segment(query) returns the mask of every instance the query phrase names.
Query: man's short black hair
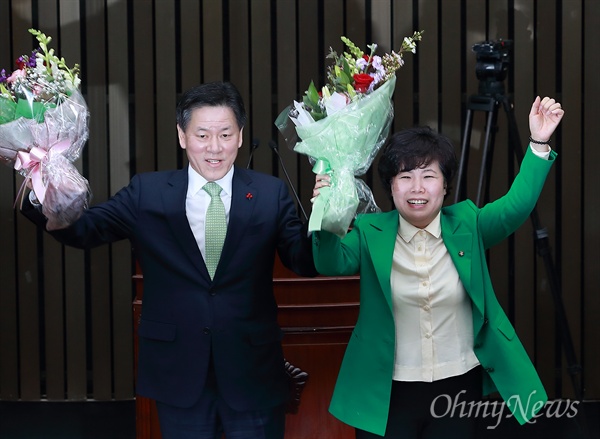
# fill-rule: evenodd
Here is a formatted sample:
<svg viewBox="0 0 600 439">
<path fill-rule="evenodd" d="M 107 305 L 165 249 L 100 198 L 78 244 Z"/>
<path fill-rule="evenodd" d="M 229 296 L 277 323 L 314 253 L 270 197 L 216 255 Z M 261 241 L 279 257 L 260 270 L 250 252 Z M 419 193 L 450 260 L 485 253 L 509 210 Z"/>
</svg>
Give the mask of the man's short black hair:
<svg viewBox="0 0 600 439">
<path fill-rule="evenodd" d="M 177 106 L 176 113 L 176 117 L 177 123 L 184 132 L 189 124 L 193 110 L 204 107 L 217 107 L 221 106 L 228 107 L 232 110 L 235 116 L 239 129 L 243 128 L 247 121 L 247 116 L 242 97 L 237 88 L 232 83 L 219 81 L 202 84 L 194 87 L 185 92 L 182 96 Z"/>
</svg>

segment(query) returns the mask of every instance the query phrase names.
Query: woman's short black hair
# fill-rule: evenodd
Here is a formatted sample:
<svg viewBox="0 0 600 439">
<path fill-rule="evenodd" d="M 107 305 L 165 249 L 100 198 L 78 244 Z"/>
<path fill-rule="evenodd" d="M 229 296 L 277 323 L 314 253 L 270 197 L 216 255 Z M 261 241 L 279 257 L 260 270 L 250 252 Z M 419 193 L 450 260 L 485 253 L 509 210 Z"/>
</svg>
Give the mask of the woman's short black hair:
<svg viewBox="0 0 600 439">
<path fill-rule="evenodd" d="M 235 116 L 239 130 L 245 126 L 247 119 L 245 108 L 241 95 L 236 87 L 232 84 L 228 82 L 211 82 L 196 86 L 186 91 L 182 96 L 177 106 L 176 113 L 176 117 L 177 123 L 184 132 L 189 124 L 193 110 L 204 107 L 217 107 L 221 106 L 228 107 L 232 110 Z"/>
<path fill-rule="evenodd" d="M 450 139 L 428 127 L 415 127 L 402 130 L 390 136 L 383 148 L 378 167 L 379 176 L 387 196 L 391 199 L 391 187 L 392 179 L 401 172 L 408 171 L 425 166 L 434 161 L 438 162 L 446 184 L 446 197 L 450 192 L 450 186 L 456 172 L 458 164 L 454 147 Z"/>
</svg>

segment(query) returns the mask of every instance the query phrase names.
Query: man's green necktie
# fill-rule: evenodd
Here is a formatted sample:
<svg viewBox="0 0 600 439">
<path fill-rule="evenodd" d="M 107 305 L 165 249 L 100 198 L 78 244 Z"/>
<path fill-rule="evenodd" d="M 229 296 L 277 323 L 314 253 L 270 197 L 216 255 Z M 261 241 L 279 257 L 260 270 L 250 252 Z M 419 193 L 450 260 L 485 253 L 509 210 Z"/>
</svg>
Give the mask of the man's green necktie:
<svg viewBox="0 0 600 439">
<path fill-rule="evenodd" d="M 226 220 L 225 208 L 220 196 L 222 189 L 219 185 L 214 182 L 209 182 L 202 188 L 212 197 L 206 213 L 205 237 L 206 265 L 211 278 L 213 278 L 219 261 L 226 234 L 227 225 Z"/>
</svg>

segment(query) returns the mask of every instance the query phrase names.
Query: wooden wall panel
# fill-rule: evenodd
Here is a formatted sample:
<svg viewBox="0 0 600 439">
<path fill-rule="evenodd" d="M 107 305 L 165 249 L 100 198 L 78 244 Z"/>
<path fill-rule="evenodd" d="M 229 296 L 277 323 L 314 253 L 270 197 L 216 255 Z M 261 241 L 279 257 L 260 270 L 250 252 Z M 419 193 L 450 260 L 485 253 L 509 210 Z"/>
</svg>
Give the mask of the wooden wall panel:
<svg viewBox="0 0 600 439">
<path fill-rule="evenodd" d="M 441 2 L 439 13 L 440 30 L 439 34 L 441 46 L 439 48 L 439 64 L 437 81 L 440 85 L 439 94 L 444 98 L 437 100 L 438 108 L 438 128 L 460 148 L 462 131 L 462 125 L 461 112 L 456 110 L 461 104 L 462 92 L 461 85 L 461 78 L 462 74 L 474 75 L 472 54 L 468 54 L 468 66 L 462 65 L 460 61 L 460 55 L 462 46 L 461 15 L 460 2 Z M 429 39 L 430 35 L 426 33 L 424 38 Z M 413 63 L 409 58 L 408 62 Z"/>
<path fill-rule="evenodd" d="M 512 248 L 514 252 L 513 273 L 509 287 L 514 292 L 513 297 L 509 297 L 507 308 L 510 316 L 513 320 L 522 342 L 530 354 L 534 353 L 535 339 L 535 321 L 532 317 L 535 313 L 535 274 L 529 262 L 536 259 L 534 233 L 529 221 L 521 229 L 516 232 L 512 241 Z M 515 118 L 522 143 L 521 150 L 525 151 L 529 129 L 527 116 L 534 96 L 534 79 L 532 74 L 534 62 L 534 49 L 530 42 L 533 34 L 534 20 L 532 12 L 532 0 L 526 0 L 515 4 L 514 17 L 514 35 L 508 37 L 513 39 L 513 53 L 514 65 L 523 67 L 514 70 L 511 93 L 513 98 Z"/>
<path fill-rule="evenodd" d="M 177 81 L 176 64 L 176 52 L 175 5 L 171 0 L 156 0 L 154 4 L 153 41 L 155 60 L 154 68 L 155 84 L 152 84 L 152 88 L 145 91 L 147 93 L 155 93 L 156 147 L 157 166 L 158 170 L 172 169 L 177 166 L 178 147 L 176 143 L 176 128 L 173 122 L 175 117 L 175 109 L 177 101 L 176 88 Z M 144 73 L 138 72 L 136 76 Z"/>
<path fill-rule="evenodd" d="M 365 51 L 367 44 L 370 44 L 369 38 L 373 31 L 372 22 L 370 20 L 372 17 L 372 10 L 368 10 L 365 0 L 354 1 L 346 2 L 345 8 L 346 14 L 345 19 L 346 17 L 346 36 Z M 344 47 L 339 43 L 340 51 Z M 339 11 L 333 13 L 339 13 Z"/>
<path fill-rule="evenodd" d="M 15 257 L 17 265 L 17 305 L 18 331 L 19 335 L 18 346 L 19 376 L 23 377 L 19 381 L 20 398 L 27 400 L 34 400 L 40 398 L 40 372 L 39 303 L 38 299 L 39 275 L 38 261 L 30 257 L 35 253 L 37 234 L 34 227 L 25 220 L 21 215 L 17 215 L 15 235 L 18 243 Z M 16 22 L 13 28 L 13 39 L 17 53 L 28 53 L 26 48 L 30 47 L 31 36 L 27 32 L 27 20 L 31 18 L 30 2 L 21 2 L 13 12 L 22 19 Z M 21 184 L 22 178 L 17 177 L 15 182 L 18 189 Z"/>
<path fill-rule="evenodd" d="M 527 114 L 535 94 L 557 96 L 569 111 L 552 145 L 560 154 L 537 207 L 542 225 L 547 229 L 577 358 L 582 364 L 586 398 L 600 398 L 600 378 L 593 373 L 600 360 L 593 344 L 600 335 L 597 267 L 599 242 L 597 182 L 598 96 L 600 10 L 596 0 L 514 0 L 433 2 L 420 0 L 224 0 L 199 2 L 191 0 L 47 0 L 0 0 L 0 68 L 12 69 L 13 59 L 34 47 L 27 28 L 38 27 L 54 38 L 55 47 L 70 63 L 82 63 L 83 91 L 91 114 L 89 142 L 76 165 L 90 181 L 95 203 L 107 199 L 136 173 L 184 166 L 187 162 L 177 143 L 174 108 L 181 93 L 197 83 L 219 79 L 232 80 L 240 89 L 250 117 L 236 165 L 247 166 L 252 140 L 260 141 L 250 167 L 285 179 L 283 170 L 268 142 L 276 141 L 287 171 L 308 213 L 314 178 L 308 158 L 292 152 L 273 124 L 280 111 L 303 94 L 312 79 L 319 88 L 325 80 L 328 49 L 343 50 L 339 35 L 346 35 L 363 48 L 375 41 L 383 52 L 395 48 L 416 29 L 426 31 L 415 55 L 407 54 L 396 85 L 394 130 L 418 124 L 440 129 L 460 147 L 469 97 L 478 93 L 473 43 L 501 38 L 514 40 L 513 60 L 506 83 L 524 149 L 528 133 Z M 133 397 L 131 310 L 133 264 L 129 242 L 86 251 L 65 248 L 38 231 L 11 207 L 23 178 L 6 168 L 0 175 L 0 237 L 4 245 L 0 263 L 0 399 L 125 399 Z M 510 314 L 552 397 L 573 396 L 550 287 L 551 279 L 535 249 L 532 226 L 528 222 L 512 238 L 490 252 L 490 267 L 499 299 Z M 490 189 L 492 198 L 503 194 L 519 167 L 508 145 L 508 121 L 502 109 L 499 115 Z M 473 122 L 467 185 L 471 198 L 477 183 L 485 125 L 483 115 L 477 114 Z M 391 208 L 373 169 L 365 176 L 383 210 Z"/>
<path fill-rule="evenodd" d="M 197 84 L 201 81 L 201 74 L 204 63 L 202 60 L 201 36 L 201 29 L 206 27 L 198 25 L 202 17 L 201 10 L 201 2 L 193 0 L 184 0 L 180 2 L 179 10 L 180 32 L 177 38 L 177 43 L 180 51 L 178 68 L 181 73 L 181 89 L 186 90 Z"/>
<path fill-rule="evenodd" d="M 155 95 L 153 91 L 156 81 L 154 44 L 152 42 L 154 38 L 153 31 L 154 10 L 143 2 L 134 2 L 132 6 L 133 43 L 133 61 L 130 65 L 135 79 L 133 83 L 133 105 L 135 109 L 132 130 L 135 147 L 133 157 L 133 172 L 148 172 L 158 168 L 156 115 L 157 109 Z M 180 69 L 193 72 L 194 68 L 189 66 L 195 58 L 190 56 L 182 58 Z M 184 50 L 186 46 L 182 45 L 182 55 L 190 55 Z M 169 148 L 163 145 L 164 150 Z"/>
<path fill-rule="evenodd" d="M 319 23 L 319 2 L 315 0 L 296 2 L 298 28 L 296 36 L 298 75 L 297 73 L 298 88 L 295 95 L 290 98 L 300 100 L 312 80 L 317 87 L 321 86 L 326 73 L 323 68 L 323 60 L 327 53 L 323 47 L 327 43 L 319 44 L 319 32 L 306 32 L 305 29 L 313 29 L 316 23 Z M 314 175 L 311 171 L 312 166 L 306 156 L 296 154 L 298 177 L 297 191 L 302 200 L 305 211 L 310 215 L 310 204 L 305 201 L 312 197 L 312 188 L 314 184 Z M 330 45 L 334 48 L 338 47 L 335 42 Z M 337 22 L 340 17 L 335 17 L 333 22 Z M 287 167 L 293 166 L 288 162 Z M 279 173 L 281 178 L 285 177 Z M 349 12 L 348 16 L 353 15 Z"/>
<path fill-rule="evenodd" d="M 251 24 L 250 9 L 246 0 L 242 0 L 231 4 L 228 11 L 229 17 L 224 30 L 229 42 L 226 52 L 223 56 L 223 63 L 227 62 L 230 81 L 237 86 L 243 98 L 248 116 L 248 122 L 243 132 L 243 145 L 238 154 L 236 165 L 243 167 L 247 166 L 251 142 L 257 138 L 254 134 L 253 125 L 253 117 L 251 111 L 251 73 L 249 66 L 252 55 L 250 51 L 250 28 Z M 255 152 L 257 164 L 262 161 L 261 157 L 268 150 L 267 139 L 258 139 L 262 146 L 261 150 Z M 204 38 L 210 42 L 211 35 L 207 33 Z"/>
<path fill-rule="evenodd" d="M 133 338 L 131 312 L 131 305 L 133 298 L 131 276 L 133 266 L 130 243 L 118 242 L 110 245 L 110 271 L 112 275 L 110 285 L 109 296 L 112 301 L 112 333 L 119 335 L 113 338 L 113 361 L 122 367 L 114 368 L 113 381 L 113 398 L 118 399 L 125 399 L 132 396 L 133 362 L 132 348 Z M 131 135 L 130 131 L 129 64 L 112 62 L 108 62 L 108 75 L 109 85 L 108 92 L 109 106 L 108 110 L 110 161 L 110 180 L 111 194 L 127 184 L 132 176 L 130 162 Z M 109 53 L 116 59 L 128 59 L 130 54 L 128 34 L 127 3 L 119 0 L 109 0 L 107 4 L 107 32 Z M 163 80 L 167 86 L 157 88 L 166 94 L 156 93 L 165 98 L 175 88 L 173 79 L 169 75 L 175 68 L 173 50 L 168 51 L 166 45 L 173 42 L 174 14 L 173 9 L 167 5 L 172 2 L 157 2 L 157 16 L 161 18 L 157 23 L 157 29 L 161 38 L 157 39 L 165 44 L 164 50 L 165 58 L 158 61 L 165 63 L 158 70 L 157 78 Z M 170 146 L 173 142 L 174 129 L 171 122 L 170 128 L 158 136 L 158 141 Z M 174 104 L 158 114 L 166 119 L 173 121 Z M 161 150 L 173 151 L 174 148 L 164 148 L 160 142 Z M 174 94 L 168 97 L 175 102 L 176 98 Z M 173 152 L 169 157 L 175 157 Z M 160 74 L 166 75 L 161 79 Z"/>
<path fill-rule="evenodd" d="M 72 400 L 86 400 L 88 392 L 88 385 L 87 370 L 89 341 L 86 339 L 87 329 L 91 319 L 86 310 L 88 300 L 85 282 L 85 265 L 82 251 L 77 249 L 64 248 L 64 260 L 66 276 L 66 309 L 65 314 L 67 321 L 66 340 L 67 352 L 67 397 Z M 60 54 L 66 59 L 81 65 L 81 34 L 78 20 L 80 15 L 79 5 L 67 0 L 59 1 L 61 35 Z M 102 374 L 103 368 L 99 365 L 96 370 L 104 380 L 98 381 L 108 386 L 110 382 L 106 377 L 106 373 Z M 79 170 L 82 166 L 78 161 Z M 103 311 L 100 306 L 98 312 Z"/>
<path fill-rule="evenodd" d="M 85 156 L 90 181 L 93 186 L 93 195 L 95 201 L 106 200 L 111 194 L 109 168 L 109 138 L 107 106 L 108 74 L 104 61 L 108 51 L 106 34 L 107 30 L 103 24 L 107 13 L 105 2 L 98 0 L 86 2 L 86 34 L 94 37 L 86 39 L 85 53 L 95 55 L 86 57 L 87 68 L 85 74 L 90 116 L 90 137 Z M 88 254 L 90 269 L 90 293 L 89 298 L 92 311 L 90 324 L 92 334 L 91 349 L 94 390 L 94 398 L 100 400 L 110 399 L 112 395 L 112 342 L 111 333 L 110 278 L 105 274 L 110 265 L 110 248 L 105 246 L 91 250 Z"/>
<path fill-rule="evenodd" d="M 351 27 L 344 20 L 344 15 L 338 12 L 344 9 L 343 0 L 334 0 L 332 1 L 323 2 L 323 8 L 322 13 L 323 17 L 327 17 L 327 26 L 323 26 L 322 32 L 320 36 L 322 40 L 322 45 L 318 54 L 317 60 L 325 63 L 325 57 L 332 49 L 339 53 L 343 50 L 343 44 L 340 38 L 342 35 L 347 36 L 352 39 L 349 35 L 346 35 Z M 301 30 L 306 26 L 314 25 L 316 21 L 315 15 L 311 19 L 312 23 L 301 23 Z M 298 84 L 300 87 L 299 91 L 303 92 L 308 84 Z M 322 81 L 326 74 L 324 70 L 322 75 L 318 77 L 318 79 Z M 322 68 L 326 69 L 326 65 Z M 287 1 L 293 4 L 294 2 Z M 299 61 L 304 63 L 304 60 Z M 315 76 L 315 82 L 317 79 Z"/>
<path fill-rule="evenodd" d="M 440 17 L 438 15 L 438 2 L 429 2 L 425 0 L 420 0 L 418 4 L 418 17 L 419 29 L 425 29 L 427 33 L 425 38 L 418 44 L 417 49 L 419 54 L 418 63 L 418 115 L 419 125 L 427 125 L 436 130 L 441 129 L 438 125 L 439 83 L 439 61 L 441 47 L 438 47 L 438 43 L 439 35 L 438 28 Z M 406 60 L 410 62 L 415 60 Z"/>
<path fill-rule="evenodd" d="M 45 236 L 43 240 L 44 262 L 44 274 L 42 279 L 44 287 L 43 314 L 39 314 L 44 330 L 44 340 L 40 341 L 43 350 L 42 359 L 45 363 L 46 377 L 45 392 L 49 400 L 61 400 L 65 398 L 65 348 L 64 344 L 65 330 L 63 323 L 64 315 L 64 280 L 62 274 L 63 267 L 62 246 L 49 236 Z M 49 1 L 40 6 L 40 27 L 43 27 L 48 35 L 54 35 L 52 45 L 57 48 L 62 39 L 58 34 L 58 13 L 57 2 Z M 43 322 L 49 322 L 55 320 L 62 323 L 47 325 Z M 80 59 L 78 52 L 76 59 Z"/>
<path fill-rule="evenodd" d="M 295 1 L 291 0 L 276 2 L 275 23 L 275 32 L 278 37 L 274 43 L 275 47 L 273 48 L 276 59 L 286 59 L 286 63 L 277 63 L 274 80 L 276 84 L 274 100 L 276 116 L 291 104 L 293 100 L 297 100 L 302 97 L 296 94 L 299 88 L 298 81 L 298 66 L 301 62 L 298 56 L 296 40 L 298 29 Z M 278 145 L 278 149 L 289 176 L 293 182 L 299 182 L 299 172 L 296 155 L 291 146 L 287 144 L 284 136 L 280 134 L 276 126 L 272 126 L 272 136 L 268 139 L 263 139 L 260 149 L 254 153 L 273 158 L 267 140 L 271 139 Z M 285 175 L 279 165 L 276 169 L 276 174 L 285 180 Z M 329 7 L 332 2 L 326 2 L 323 7 Z M 336 27 L 337 20 L 332 22 L 332 27 Z M 303 210 L 309 207 L 302 206 Z"/>
<path fill-rule="evenodd" d="M 219 80 L 224 77 L 224 66 L 226 58 L 223 38 L 224 34 L 224 27 L 228 23 L 224 20 L 223 13 L 223 0 L 217 0 L 210 2 L 203 2 L 202 25 L 202 30 L 204 34 L 203 40 L 203 58 L 202 69 L 204 74 L 203 81 L 208 82 Z M 235 9 L 247 7 L 246 0 L 233 5 Z"/>
<path fill-rule="evenodd" d="M 405 54 L 405 64 L 397 73 L 397 80 L 394 98 L 394 114 L 393 129 L 394 131 L 413 126 L 417 118 L 415 108 L 418 101 L 418 91 L 416 88 L 415 71 L 420 62 L 420 47 L 417 47 L 419 55 Z M 420 24 L 416 23 L 413 16 L 416 12 L 412 0 L 393 1 L 392 20 L 393 45 L 395 51 L 400 49 L 404 37 L 410 35 L 416 30 L 425 30 L 424 39 L 428 38 L 428 30 L 418 27 Z"/>
<path fill-rule="evenodd" d="M 0 264 L 3 268 L 0 272 L 0 399 L 7 400 L 19 399 L 18 381 L 14 378 L 19 375 L 18 364 L 17 295 L 16 295 L 18 278 L 16 270 L 16 262 L 13 250 L 17 240 L 15 232 L 15 213 L 12 207 L 15 195 L 13 173 L 3 169 L 0 173 L 0 230 L 0 239 L 3 243 L 3 250 L 0 254 Z M 0 40 L 5 41 L 11 41 L 11 10 L 9 2 L 0 2 Z M 12 66 L 12 50 L 3 49 L 0 53 L 0 66 Z"/>
<path fill-rule="evenodd" d="M 572 321 L 573 325 L 581 324 L 583 347 L 581 357 L 586 398 L 598 398 L 600 394 L 600 379 L 597 373 L 600 362 L 600 350 L 594 347 L 599 335 L 600 295 L 597 290 L 600 283 L 600 272 L 598 266 L 600 259 L 600 201 L 596 188 L 600 187 L 600 174 L 597 170 L 597 166 L 600 162 L 600 149 L 595 146 L 600 136 L 600 127 L 594 101 L 600 94 L 600 82 L 597 77 L 600 70 L 600 39 L 597 32 L 600 27 L 600 2 L 589 0 L 583 2 L 584 9 L 582 30 L 583 44 L 583 88 L 581 94 L 582 119 L 570 122 L 580 127 L 580 136 L 574 139 L 564 139 L 565 146 L 581 150 L 582 160 L 582 190 L 581 197 L 584 202 L 582 211 L 571 214 L 581 218 L 581 227 L 583 231 L 583 244 L 582 253 L 579 258 L 583 282 L 582 291 L 582 314 Z M 574 176 L 567 176 L 564 178 L 579 178 Z M 568 293 L 564 296 L 569 297 Z"/>
<path fill-rule="evenodd" d="M 397 49 L 393 38 L 392 27 L 393 23 L 391 19 L 391 1 L 386 0 L 377 2 L 372 5 L 371 20 L 371 34 L 367 44 L 375 43 L 378 47 L 378 53 L 388 53 L 393 50 Z M 386 196 L 378 177 L 377 170 L 379 154 L 373 158 L 373 164 L 362 179 L 367 183 L 376 199 L 386 199 Z M 393 120 L 389 131 L 393 133 Z M 367 53 L 369 49 L 365 45 L 363 50 Z M 399 74 L 403 73 L 402 68 Z M 407 58 L 412 58 L 409 54 Z M 392 100 L 396 93 L 392 96 Z"/>
<path fill-rule="evenodd" d="M 263 141 L 271 140 L 273 133 L 273 123 L 277 115 L 275 112 L 272 85 L 274 80 L 271 59 L 272 55 L 271 40 L 271 19 L 270 2 L 266 0 L 251 0 L 249 4 L 250 18 L 250 33 L 248 37 L 252 59 L 250 71 L 250 101 L 246 104 L 252 122 L 250 134 L 253 138 L 264 139 Z M 273 167 L 269 154 L 257 154 L 254 160 L 253 169 L 263 172 L 270 173 Z M 233 39 L 232 45 L 241 40 Z"/>
<path fill-rule="evenodd" d="M 508 119 L 503 107 L 498 107 L 498 126 L 496 132 L 491 134 L 495 137 L 493 148 L 490 152 L 492 163 L 490 175 L 489 195 L 484 195 L 484 200 L 492 200 L 504 195 L 514 175 L 512 164 L 514 160 L 508 144 Z M 497 245 L 489 252 L 488 261 L 495 291 L 501 305 L 506 308 L 508 306 L 510 290 L 509 277 L 505 274 L 510 273 L 508 265 L 510 238 Z M 488 40 L 510 39 L 508 32 L 507 1 L 497 0 L 487 3 L 486 20 L 488 24 Z M 512 85 L 508 77 L 505 81 L 506 94 L 510 93 Z M 476 55 L 472 51 L 471 56 L 472 63 L 476 60 Z M 479 41 L 472 41 L 471 47 Z M 483 142 L 479 148 L 484 147 Z M 478 169 L 473 166 L 473 170 Z"/>
<path fill-rule="evenodd" d="M 562 279 L 562 293 L 567 321 L 571 323 L 567 329 L 570 334 L 574 352 L 580 361 L 582 353 L 581 334 L 581 325 L 575 323 L 579 320 L 582 310 L 583 282 L 580 259 L 584 237 L 580 215 L 565 215 L 560 220 L 560 224 L 556 231 L 556 254 L 560 255 L 557 259 L 561 265 Z M 581 33 L 583 14 L 582 5 L 576 2 L 564 2 L 558 13 L 558 19 L 561 23 L 561 34 L 557 36 L 557 41 L 562 41 L 562 50 L 557 53 L 560 69 L 558 73 L 559 78 L 560 98 L 564 107 L 568 109 L 568 117 L 574 121 L 582 120 L 582 85 L 583 63 L 581 41 Z M 566 177 L 582 175 L 582 151 L 578 148 L 573 148 L 573 143 L 567 140 L 581 138 L 581 123 L 570 123 L 561 127 L 560 136 L 561 142 L 559 175 L 556 189 L 561 193 L 557 198 L 557 210 L 562 211 L 562 204 L 566 204 L 569 210 L 578 212 L 582 210 L 584 200 L 580 197 L 573 197 L 572 194 L 579 194 L 583 192 L 582 179 Z M 562 387 L 560 396 L 573 399 L 576 395 L 571 387 L 571 377 L 567 372 L 569 359 L 563 356 L 562 363 Z"/>
<path fill-rule="evenodd" d="M 542 95 L 550 94 L 556 89 L 557 73 L 555 68 L 544 67 L 551 65 L 556 66 L 556 44 L 541 43 L 542 41 L 551 42 L 556 42 L 555 26 L 557 17 L 556 2 L 552 0 L 538 5 L 537 10 L 537 19 L 534 23 L 534 31 L 536 35 L 534 48 L 536 55 L 534 70 L 534 80 L 539 91 Z M 537 364 L 555 365 L 560 355 L 559 331 L 554 318 L 554 306 L 547 276 L 541 264 L 536 272 L 537 292 L 537 309 L 536 330 L 540 334 L 548 334 L 552 336 L 552 343 L 537 343 L 535 352 Z M 558 162 L 557 166 L 549 176 L 538 204 L 540 217 L 544 219 L 544 224 L 551 238 L 550 245 L 555 248 L 556 229 L 555 225 L 556 201 L 556 176 L 561 166 Z M 559 384 L 559 377 L 555 369 L 541 367 L 540 375 L 550 394 L 560 393 Z M 561 255 L 555 254 L 558 263 Z"/>
</svg>

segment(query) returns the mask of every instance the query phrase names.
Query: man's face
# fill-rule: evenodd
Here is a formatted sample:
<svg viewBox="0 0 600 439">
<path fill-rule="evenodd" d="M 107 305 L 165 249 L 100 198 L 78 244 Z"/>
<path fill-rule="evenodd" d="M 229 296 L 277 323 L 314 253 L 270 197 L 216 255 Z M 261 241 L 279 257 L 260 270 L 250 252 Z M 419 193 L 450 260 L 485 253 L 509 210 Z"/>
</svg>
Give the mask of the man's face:
<svg viewBox="0 0 600 439">
<path fill-rule="evenodd" d="M 413 225 L 418 228 L 425 228 L 437 215 L 441 210 L 446 192 L 446 186 L 444 177 L 436 160 L 423 167 L 414 169 L 410 171 L 400 172 L 392 179 L 391 190 L 394 203 L 396 208 L 404 219 Z"/>
<path fill-rule="evenodd" d="M 184 132 L 179 125 L 177 126 L 179 142 L 182 149 L 186 150 L 187 157 L 193 169 L 201 175 L 208 181 L 215 181 L 224 177 L 234 164 L 238 150 L 242 144 L 242 129 L 238 127 L 234 112 L 227 106 L 206 106 L 193 109 L 188 127 Z"/>
</svg>

